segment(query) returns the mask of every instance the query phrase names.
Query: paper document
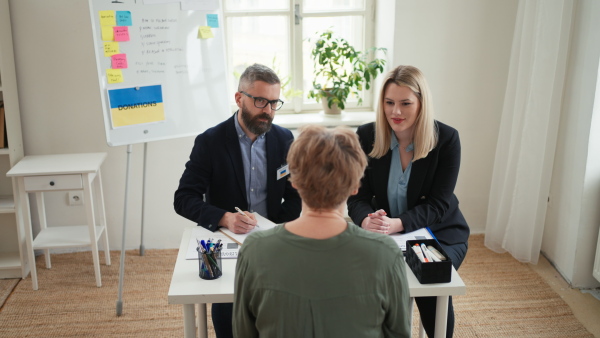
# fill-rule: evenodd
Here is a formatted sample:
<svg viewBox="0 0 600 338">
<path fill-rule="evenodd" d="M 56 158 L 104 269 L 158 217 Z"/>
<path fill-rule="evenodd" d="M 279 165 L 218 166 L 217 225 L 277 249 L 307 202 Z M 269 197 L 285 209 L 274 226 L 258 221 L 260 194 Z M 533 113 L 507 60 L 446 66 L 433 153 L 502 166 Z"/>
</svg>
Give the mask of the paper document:
<svg viewBox="0 0 600 338">
<path fill-rule="evenodd" d="M 237 258 L 240 246 L 240 245 L 227 236 L 220 232 L 212 232 L 202 227 L 198 226 L 193 229 L 191 235 L 186 256 L 186 260 L 191 260 L 198 259 L 198 253 L 196 249 L 198 246 L 197 241 L 202 240 L 207 241 L 209 238 L 212 241 L 217 241 L 220 239 L 223 244 L 223 248 L 221 251 L 221 255 L 222 259 L 231 258 Z"/>
<path fill-rule="evenodd" d="M 399 233 L 393 234 L 389 236 L 394 239 L 403 252 L 406 250 L 406 241 L 409 240 L 435 239 L 434 238 L 427 228 L 421 228 L 421 229 L 408 233 L 403 234 Z"/>
<path fill-rule="evenodd" d="M 258 224 L 253 230 L 248 233 L 244 234 L 236 234 L 232 232 L 226 228 L 221 228 L 220 231 L 238 243 L 243 244 L 245 238 L 249 236 L 250 234 L 254 232 L 267 230 L 277 226 L 277 225 L 259 214 L 255 212 L 253 214 L 257 220 Z"/>
</svg>

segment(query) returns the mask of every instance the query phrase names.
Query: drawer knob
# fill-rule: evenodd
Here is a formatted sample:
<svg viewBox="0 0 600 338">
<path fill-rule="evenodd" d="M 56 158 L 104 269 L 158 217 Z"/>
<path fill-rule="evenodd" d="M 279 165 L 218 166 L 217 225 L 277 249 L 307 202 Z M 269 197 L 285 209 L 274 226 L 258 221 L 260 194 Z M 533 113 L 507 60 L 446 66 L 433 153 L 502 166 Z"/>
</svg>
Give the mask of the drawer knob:
<svg viewBox="0 0 600 338">
<path fill-rule="evenodd" d="M 50 181 L 50 186 L 54 186 L 55 184 L 55 182 L 54 181 Z"/>
</svg>

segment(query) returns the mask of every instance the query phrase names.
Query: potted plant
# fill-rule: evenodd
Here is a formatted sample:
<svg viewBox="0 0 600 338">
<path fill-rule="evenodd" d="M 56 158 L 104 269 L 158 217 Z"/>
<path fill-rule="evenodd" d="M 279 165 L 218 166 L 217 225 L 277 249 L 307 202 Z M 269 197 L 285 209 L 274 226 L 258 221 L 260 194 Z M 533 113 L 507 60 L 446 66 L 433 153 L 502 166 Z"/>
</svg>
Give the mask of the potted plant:
<svg viewBox="0 0 600 338">
<path fill-rule="evenodd" d="M 363 88 L 370 89 L 370 83 L 377 75 L 383 72 L 386 60 L 377 58 L 367 62 L 368 53 L 379 51 L 386 52 L 386 48 L 372 48 L 366 52 L 359 52 L 343 38 L 335 36 L 331 30 L 327 30 L 316 35 L 311 55 L 314 63 L 314 72 L 313 89 L 309 91 L 308 98 L 313 98 L 323 103 L 325 113 L 338 114 L 345 108 L 348 97 L 354 94 L 358 99 L 358 104 L 362 104 L 361 92 Z M 337 108 L 338 110 L 328 111 Z"/>
</svg>

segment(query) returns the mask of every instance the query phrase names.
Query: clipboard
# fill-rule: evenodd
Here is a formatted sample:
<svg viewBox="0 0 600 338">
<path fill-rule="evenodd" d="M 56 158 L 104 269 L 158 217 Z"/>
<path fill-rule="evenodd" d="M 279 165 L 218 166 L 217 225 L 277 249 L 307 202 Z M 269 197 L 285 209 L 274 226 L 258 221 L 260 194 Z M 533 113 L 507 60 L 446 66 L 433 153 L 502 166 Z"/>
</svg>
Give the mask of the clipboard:
<svg viewBox="0 0 600 338">
<path fill-rule="evenodd" d="M 391 234 L 390 236 L 398 245 L 403 252 L 406 251 L 406 241 L 411 240 L 423 240 L 432 239 L 437 240 L 429 228 L 425 227 L 412 232 L 402 234 L 402 233 Z"/>
</svg>

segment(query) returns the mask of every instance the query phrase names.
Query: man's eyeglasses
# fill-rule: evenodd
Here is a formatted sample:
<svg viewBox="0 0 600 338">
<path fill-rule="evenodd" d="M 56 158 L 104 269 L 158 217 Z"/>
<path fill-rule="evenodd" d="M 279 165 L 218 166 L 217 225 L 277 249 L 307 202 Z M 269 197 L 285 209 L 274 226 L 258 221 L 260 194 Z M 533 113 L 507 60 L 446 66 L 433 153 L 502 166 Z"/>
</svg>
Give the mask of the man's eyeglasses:
<svg viewBox="0 0 600 338">
<path fill-rule="evenodd" d="M 254 104 L 256 108 L 264 108 L 268 105 L 270 105 L 272 110 L 278 110 L 282 107 L 284 103 L 283 101 L 279 99 L 275 100 L 268 100 L 265 98 L 259 97 L 255 97 L 243 91 L 239 92 L 249 97 L 254 99 Z"/>
</svg>

